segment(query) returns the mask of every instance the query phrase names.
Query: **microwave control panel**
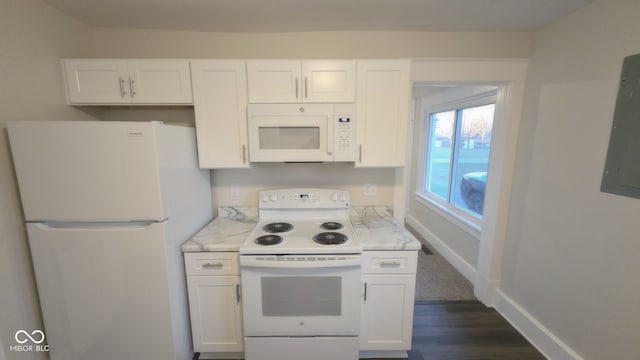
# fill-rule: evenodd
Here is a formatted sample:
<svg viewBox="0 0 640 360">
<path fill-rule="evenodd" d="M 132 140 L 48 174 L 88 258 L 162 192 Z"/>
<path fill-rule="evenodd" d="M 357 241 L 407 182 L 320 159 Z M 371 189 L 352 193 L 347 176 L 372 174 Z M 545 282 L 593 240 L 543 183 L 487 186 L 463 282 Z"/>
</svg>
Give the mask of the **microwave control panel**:
<svg viewBox="0 0 640 360">
<path fill-rule="evenodd" d="M 337 125 L 338 127 L 336 137 L 337 142 L 337 146 L 336 151 L 341 152 L 349 151 L 351 147 L 351 118 L 347 117 L 341 117 L 337 119 Z"/>
<path fill-rule="evenodd" d="M 341 106 L 339 105 L 335 105 L 334 122 L 334 161 L 355 161 L 355 125 L 355 106 L 345 104 Z"/>
</svg>

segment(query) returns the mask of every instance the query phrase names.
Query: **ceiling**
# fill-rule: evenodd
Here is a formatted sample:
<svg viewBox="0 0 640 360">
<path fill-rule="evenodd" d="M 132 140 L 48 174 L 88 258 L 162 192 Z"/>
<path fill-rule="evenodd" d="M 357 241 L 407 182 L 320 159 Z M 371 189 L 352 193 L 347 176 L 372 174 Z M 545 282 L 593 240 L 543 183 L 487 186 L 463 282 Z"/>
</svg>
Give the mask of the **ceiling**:
<svg viewBox="0 0 640 360">
<path fill-rule="evenodd" d="M 533 31 L 595 0 L 42 0 L 91 26 L 203 31 L 213 32 L 265 33 L 270 32 L 342 31 L 382 30 L 387 31 Z"/>
</svg>

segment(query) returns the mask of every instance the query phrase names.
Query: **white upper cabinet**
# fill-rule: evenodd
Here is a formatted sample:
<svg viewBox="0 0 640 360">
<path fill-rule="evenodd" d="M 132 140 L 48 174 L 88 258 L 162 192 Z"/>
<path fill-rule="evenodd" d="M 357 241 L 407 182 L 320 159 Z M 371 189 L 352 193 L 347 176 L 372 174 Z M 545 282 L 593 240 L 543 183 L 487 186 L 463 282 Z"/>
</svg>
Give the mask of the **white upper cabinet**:
<svg viewBox="0 0 640 360">
<path fill-rule="evenodd" d="M 192 60 L 192 79 L 194 94 L 194 106 L 199 163 L 201 168 L 241 168 L 249 166 L 248 158 L 247 133 L 247 100 L 245 60 Z"/>
<path fill-rule="evenodd" d="M 357 136 L 358 152 L 355 167 L 404 167 L 406 162 L 409 114 L 410 74 L 410 60 L 360 60 L 358 65 L 357 112 L 358 116 L 357 127 Z"/>
<path fill-rule="evenodd" d="M 188 60 L 174 60 L 155 59 L 151 60 L 127 60 L 131 87 L 131 99 L 133 103 L 167 103 L 188 104 L 192 104 L 192 94 L 190 76 L 190 68 Z"/>
<path fill-rule="evenodd" d="M 250 103 L 292 103 L 301 102 L 300 93 L 301 64 L 298 60 L 247 60 L 247 69 L 249 100 Z"/>
<path fill-rule="evenodd" d="M 121 103 L 130 101 L 130 89 L 129 78 L 126 60 L 76 59 L 67 59 L 62 61 L 66 80 L 68 100 L 69 104 L 98 103 Z"/>
<path fill-rule="evenodd" d="M 158 59 L 140 59 L 136 60 L 114 59 L 64 59 L 62 63 L 67 87 L 68 103 L 73 105 L 144 104 L 192 104 L 192 99 L 189 60 Z"/>
<path fill-rule="evenodd" d="M 249 60 L 247 63 L 249 103 L 330 103 L 355 102 L 356 74 L 356 62 L 352 60 Z"/>
<path fill-rule="evenodd" d="M 302 62 L 302 96 L 304 102 L 355 102 L 356 96 L 356 62 L 347 60 L 310 60 Z"/>
</svg>

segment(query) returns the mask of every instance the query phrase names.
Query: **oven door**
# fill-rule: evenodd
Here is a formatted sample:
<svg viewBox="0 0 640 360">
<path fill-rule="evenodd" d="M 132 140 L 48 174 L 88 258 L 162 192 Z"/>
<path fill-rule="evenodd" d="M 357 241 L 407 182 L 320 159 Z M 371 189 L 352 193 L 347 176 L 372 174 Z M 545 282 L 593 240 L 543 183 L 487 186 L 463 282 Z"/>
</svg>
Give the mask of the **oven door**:
<svg viewBox="0 0 640 360">
<path fill-rule="evenodd" d="M 277 256 L 240 256 L 243 305 L 244 336 L 355 336 L 359 334 L 360 275 L 361 263 L 360 255 L 287 255 Z"/>
<path fill-rule="evenodd" d="M 249 107 L 248 113 L 249 121 L 249 139 L 250 161 L 255 162 L 295 162 L 330 161 L 334 160 L 333 147 L 333 106 L 325 104 L 302 105 L 280 104 L 254 104 Z"/>
</svg>

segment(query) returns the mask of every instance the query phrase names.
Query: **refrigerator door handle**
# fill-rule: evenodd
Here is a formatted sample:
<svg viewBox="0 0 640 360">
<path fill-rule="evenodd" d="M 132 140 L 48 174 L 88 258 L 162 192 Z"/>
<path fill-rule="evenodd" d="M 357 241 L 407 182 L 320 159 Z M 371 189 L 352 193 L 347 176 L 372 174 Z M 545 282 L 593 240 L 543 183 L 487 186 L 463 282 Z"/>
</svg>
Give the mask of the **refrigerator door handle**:
<svg viewBox="0 0 640 360">
<path fill-rule="evenodd" d="M 45 229 L 85 229 L 89 230 L 104 229 L 141 229 L 146 228 L 152 225 L 166 222 L 167 218 L 159 221 L 153 220 L 132 221 L 114 222 L 33 222 L 38 228 Z"/>
</svg>

